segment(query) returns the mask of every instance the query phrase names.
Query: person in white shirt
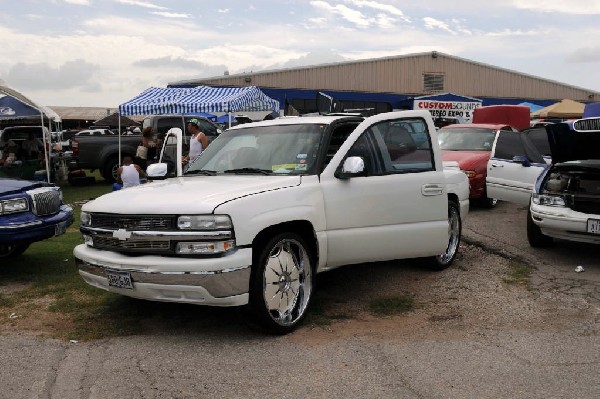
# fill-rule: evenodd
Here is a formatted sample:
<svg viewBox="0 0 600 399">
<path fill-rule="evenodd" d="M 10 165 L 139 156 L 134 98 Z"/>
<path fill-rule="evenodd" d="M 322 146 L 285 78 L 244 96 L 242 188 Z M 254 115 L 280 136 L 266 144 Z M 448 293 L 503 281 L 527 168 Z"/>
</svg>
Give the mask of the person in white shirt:
<svg viewBox="0 0 600 399">
<path fill-rule="evenodd" d="M 122 184 L 122 188 L 126 188 L 136 186 L 140 184 L 140 177 L 144 177 L 147 175 L 145 173 L 139 165 L 133 163 L 133 160 L 131 156 L 125 156 L 123 159 L 123 165 L 118 168 L 118 179 Z"/>
<path fill-rule="evenodd" d="M 199 130 L 198 124 L 201 123 L 196 119 L 191 119 L 187 125 L 187 129 L 191 136 L 190 141 L 190 148 L 188 156 L 184 158 L 183 163 L 187 164 L 192 162 L 199 157 L 202 152 L 208 145 L 208 140 L 205 134 Z"/>
</svg>

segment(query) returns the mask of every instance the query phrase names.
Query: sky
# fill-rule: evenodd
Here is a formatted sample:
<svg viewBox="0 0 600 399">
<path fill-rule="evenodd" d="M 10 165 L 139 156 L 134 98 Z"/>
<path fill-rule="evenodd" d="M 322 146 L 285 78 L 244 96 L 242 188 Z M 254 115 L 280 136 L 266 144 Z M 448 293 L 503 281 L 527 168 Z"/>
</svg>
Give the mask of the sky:
<svg viewBox="0 0 600 399">
<path fill-rule="evenodd" d="M 223 75 L 227 71 L 232 74 L 435 51 L 600 92 L 600 0 L 296 0 L 243 0 L 0 0 L 0 84 L 9 86 L 41 105 L 62 106 L 117 107 L 149 87 L 165 87 L 170 82 Z"/>
</svg>

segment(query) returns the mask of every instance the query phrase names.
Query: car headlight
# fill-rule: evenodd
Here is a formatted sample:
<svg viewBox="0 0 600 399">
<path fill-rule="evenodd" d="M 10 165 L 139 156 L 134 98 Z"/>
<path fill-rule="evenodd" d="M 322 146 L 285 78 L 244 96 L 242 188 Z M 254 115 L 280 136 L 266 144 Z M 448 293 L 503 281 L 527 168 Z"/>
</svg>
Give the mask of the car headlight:
<svg viewBox="0 0 600 399">
<path fill-rule="evenodd" d="M 538 194 L 533 194 L 532 198 L 532 202 L 538 205 L 552 206 L 559 207 L 565 207 L 566 205 L 564 198 L 561 196 L 554 195 Z"/>
<path fill-rule="evenodd" d="M 90 226 L 91 224 L 91 216 L 89 213 L 85 212 L 82 211 L 80 214 L 80 222 L 81 226 Z"/>
<path fill-rule="evenodd" d="M 231 220 L 229 216 L 225 215 L 191 215 L 189 216 L 179 216 L 177 220 L 177 228 L 181 230 L 200 230 L 204 231 L 211 230 L 228 230 L 233 228 Z"/>
<path fill-rule="evenodd" d="M 0 201 L 0 214 L 8 214 L 27 211 L 29 210 L 29 204 L 26 198 L 17 198 L 13 199 L 4 200 Z"/>
</svg>

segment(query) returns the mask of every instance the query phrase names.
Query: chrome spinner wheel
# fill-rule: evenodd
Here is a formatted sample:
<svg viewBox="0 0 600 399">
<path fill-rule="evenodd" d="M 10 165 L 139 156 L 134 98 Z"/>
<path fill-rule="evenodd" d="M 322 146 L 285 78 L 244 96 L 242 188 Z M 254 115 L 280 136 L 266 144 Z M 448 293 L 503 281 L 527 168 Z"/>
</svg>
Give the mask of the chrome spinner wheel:
<svg viewBox="0 0 600 399">
<path fill-rule="evenodd" d="M 314 284 L 312 259 L 306 245 L 301 237 L 292 233 L 285 233 L 276 236 L 265 246 L 257 264 L 252 283 L 250 304 L 259 324 L 271 331 L 278 333 L 286 333 L 292 331 L 305 316 L 312 294 Z"/>
</svg>

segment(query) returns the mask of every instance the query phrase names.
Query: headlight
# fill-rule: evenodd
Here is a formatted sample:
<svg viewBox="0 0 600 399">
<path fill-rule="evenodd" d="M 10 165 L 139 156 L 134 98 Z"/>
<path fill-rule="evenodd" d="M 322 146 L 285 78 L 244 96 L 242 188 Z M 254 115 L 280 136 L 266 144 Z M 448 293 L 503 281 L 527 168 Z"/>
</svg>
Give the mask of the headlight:
<svg viewBox="0 0 600 399">
<path fill-rule="evenodd" d="M 193 216 L 179 216 L 177 220 L 177 226 L 179 230 L 225 230 L 232 229 L 232 222 L 228 215 L 195 215 Z"/>
<path fill-rule="evenodd" d="M 234 248 L 235 246 L 235 241 L 231 240 L 224 241 L 204 242 L 181 242 L 177 243 L 176 250 L 176 254 L 216 254 L 225 252 Z"/>
<path fill-rule="evenodd" d="M 90 226 L 91 224 L 91 216 L 89 213 L 85 212 L 82 211 L 80 214 L 80 222 L 81 226 Z"/>
<path fill-rule="evenodd" d="M 12 199 L 0 201 L 0 214 L 7 214 L 28 211 L 29 209 L 29 204 L 26 198 L 16 198 Z"/>
<path fill-rule="evenodd" d="M 540 205 L 560 207 L 565 207 L 566 205 L 565 201 L 563 197 L 554 195 L 538 194 L 533 194 L 532 199 L 533 203 Z"/>
</svg>

